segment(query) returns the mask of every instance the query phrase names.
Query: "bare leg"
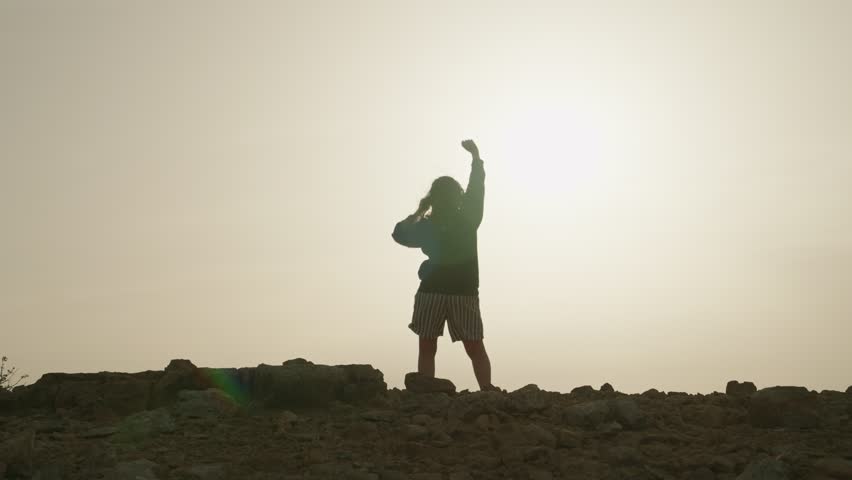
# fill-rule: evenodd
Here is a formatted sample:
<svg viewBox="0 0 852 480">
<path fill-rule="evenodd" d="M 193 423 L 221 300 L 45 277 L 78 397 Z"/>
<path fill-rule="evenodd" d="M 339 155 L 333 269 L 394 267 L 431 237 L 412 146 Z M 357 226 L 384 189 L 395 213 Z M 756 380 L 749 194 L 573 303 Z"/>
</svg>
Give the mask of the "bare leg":
<svg viewBox="0 0 852 480">
<path fill-rule="evenodd" d="M 429 338 L 419 337 L 418 372 L 429 377 L 434 377 L 435 373 L 435 357 L 437 349 L 437 338 Z"/>
<path fill-rule="evenodd" d="M 486 351 L 482 340 L 463 340 L 464 347 L 472 363 L 473 369 L 481 390 L 485 390 L 493 388 L 491 381 L 491 367 L 489 358 Z"/>
</svg>

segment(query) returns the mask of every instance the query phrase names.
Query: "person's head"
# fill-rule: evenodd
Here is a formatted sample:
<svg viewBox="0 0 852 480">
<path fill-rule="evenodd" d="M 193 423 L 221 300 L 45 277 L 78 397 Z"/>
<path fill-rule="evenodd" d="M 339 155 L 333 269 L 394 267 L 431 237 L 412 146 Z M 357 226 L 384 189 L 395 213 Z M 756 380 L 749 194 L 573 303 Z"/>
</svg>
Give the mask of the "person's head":
<svg viewBox="0 0 852 480">
<path fill-rule="evenodd" d="M 461 207 L 464 191 L 461 185 L 454 178 L 447 176 L 443 176 L 434 180 L 427 196 L 428 202 L 431 207 L 433 214 L 435 211 L 442 212 L 456 210 Z"/>
</svg>

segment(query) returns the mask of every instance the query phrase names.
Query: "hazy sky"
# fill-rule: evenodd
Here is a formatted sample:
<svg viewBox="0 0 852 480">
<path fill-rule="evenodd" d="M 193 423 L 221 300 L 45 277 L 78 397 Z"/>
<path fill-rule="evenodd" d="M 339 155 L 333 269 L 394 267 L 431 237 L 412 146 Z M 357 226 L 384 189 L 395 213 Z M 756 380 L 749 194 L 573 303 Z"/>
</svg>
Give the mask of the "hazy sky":
<svg viewBox="0 0 852 480">
<path fill-rule="evenodd" d="M 852 378 L 852 1 L 579 2 L 237 1 L 0 1 L 0 7 L 0 350 L 34 380 L 47 371 L 79 372 L 160 370 L 173 358 L 189 358 L 199 366 L 239 367 L 303 357 L 321 364 L 369 363 L 383 371 L 389 386 L 401 387 L 404 374 L 416 369 L 417 340 L 408 329 L 422 253 L 393 243 L 393 224 L 413 212 L 432 179 L 448 173 L 466 183 L 470 159 L 458 142 L 471 137 L 479 144 L 487 171 L 484 220 L 479 233 L 482 313 L 495 384 L 511 390 L 532 382 L 552 391 L 607 382 L 630 394 L 650 388 L 705 393 L 723 390 L 728 379 L 751 380 L 759 386 L 803 385 L 813 389 L 846 389 Z M 446 334 L 439 342 L 436 373 L 467 389 L 477 385 L 463 348 Z"/>
</svg>

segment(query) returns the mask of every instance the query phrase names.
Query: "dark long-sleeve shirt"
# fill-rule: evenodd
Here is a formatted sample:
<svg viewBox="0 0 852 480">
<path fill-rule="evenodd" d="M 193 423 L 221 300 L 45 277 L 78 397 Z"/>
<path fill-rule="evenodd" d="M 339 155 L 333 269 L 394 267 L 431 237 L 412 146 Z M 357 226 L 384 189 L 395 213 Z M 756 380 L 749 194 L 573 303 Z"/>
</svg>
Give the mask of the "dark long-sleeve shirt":
<svg viewBox="0 0 852 480">
<path fill-rule="evenodd" d="M 410 217 L 397 223 L 392 234 L 393 239 L 399 244 L 413 248 L 420 248 L 428 258 L 421 264 L 418 274 L 421 281 L 418 291 L 425 292 L 465 295 L 477 295 L 479 285 L 477 243 L 477 230 L 482 221 L 484 204 L 484 182 L 485 174 L 482 160 L 473 160 L 468 184 L 460 209 L 440 217 L 427 217 L 414 222 Z"/>
</svg>

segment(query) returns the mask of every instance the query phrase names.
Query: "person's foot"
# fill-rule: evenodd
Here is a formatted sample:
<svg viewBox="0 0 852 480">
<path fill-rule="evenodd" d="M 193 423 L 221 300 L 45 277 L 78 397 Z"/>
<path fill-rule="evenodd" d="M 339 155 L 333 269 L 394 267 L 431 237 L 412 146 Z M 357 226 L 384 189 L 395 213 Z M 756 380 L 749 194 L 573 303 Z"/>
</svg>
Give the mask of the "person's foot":
<svg viewBox="0 0 852 480">
<path fill-rule="evenodd" d="M 494 391 L 502 393 L 506 393 L 506 391 L 492 384 L 489 384 L 481 388 L 481 391 Z"/>
</svg>

